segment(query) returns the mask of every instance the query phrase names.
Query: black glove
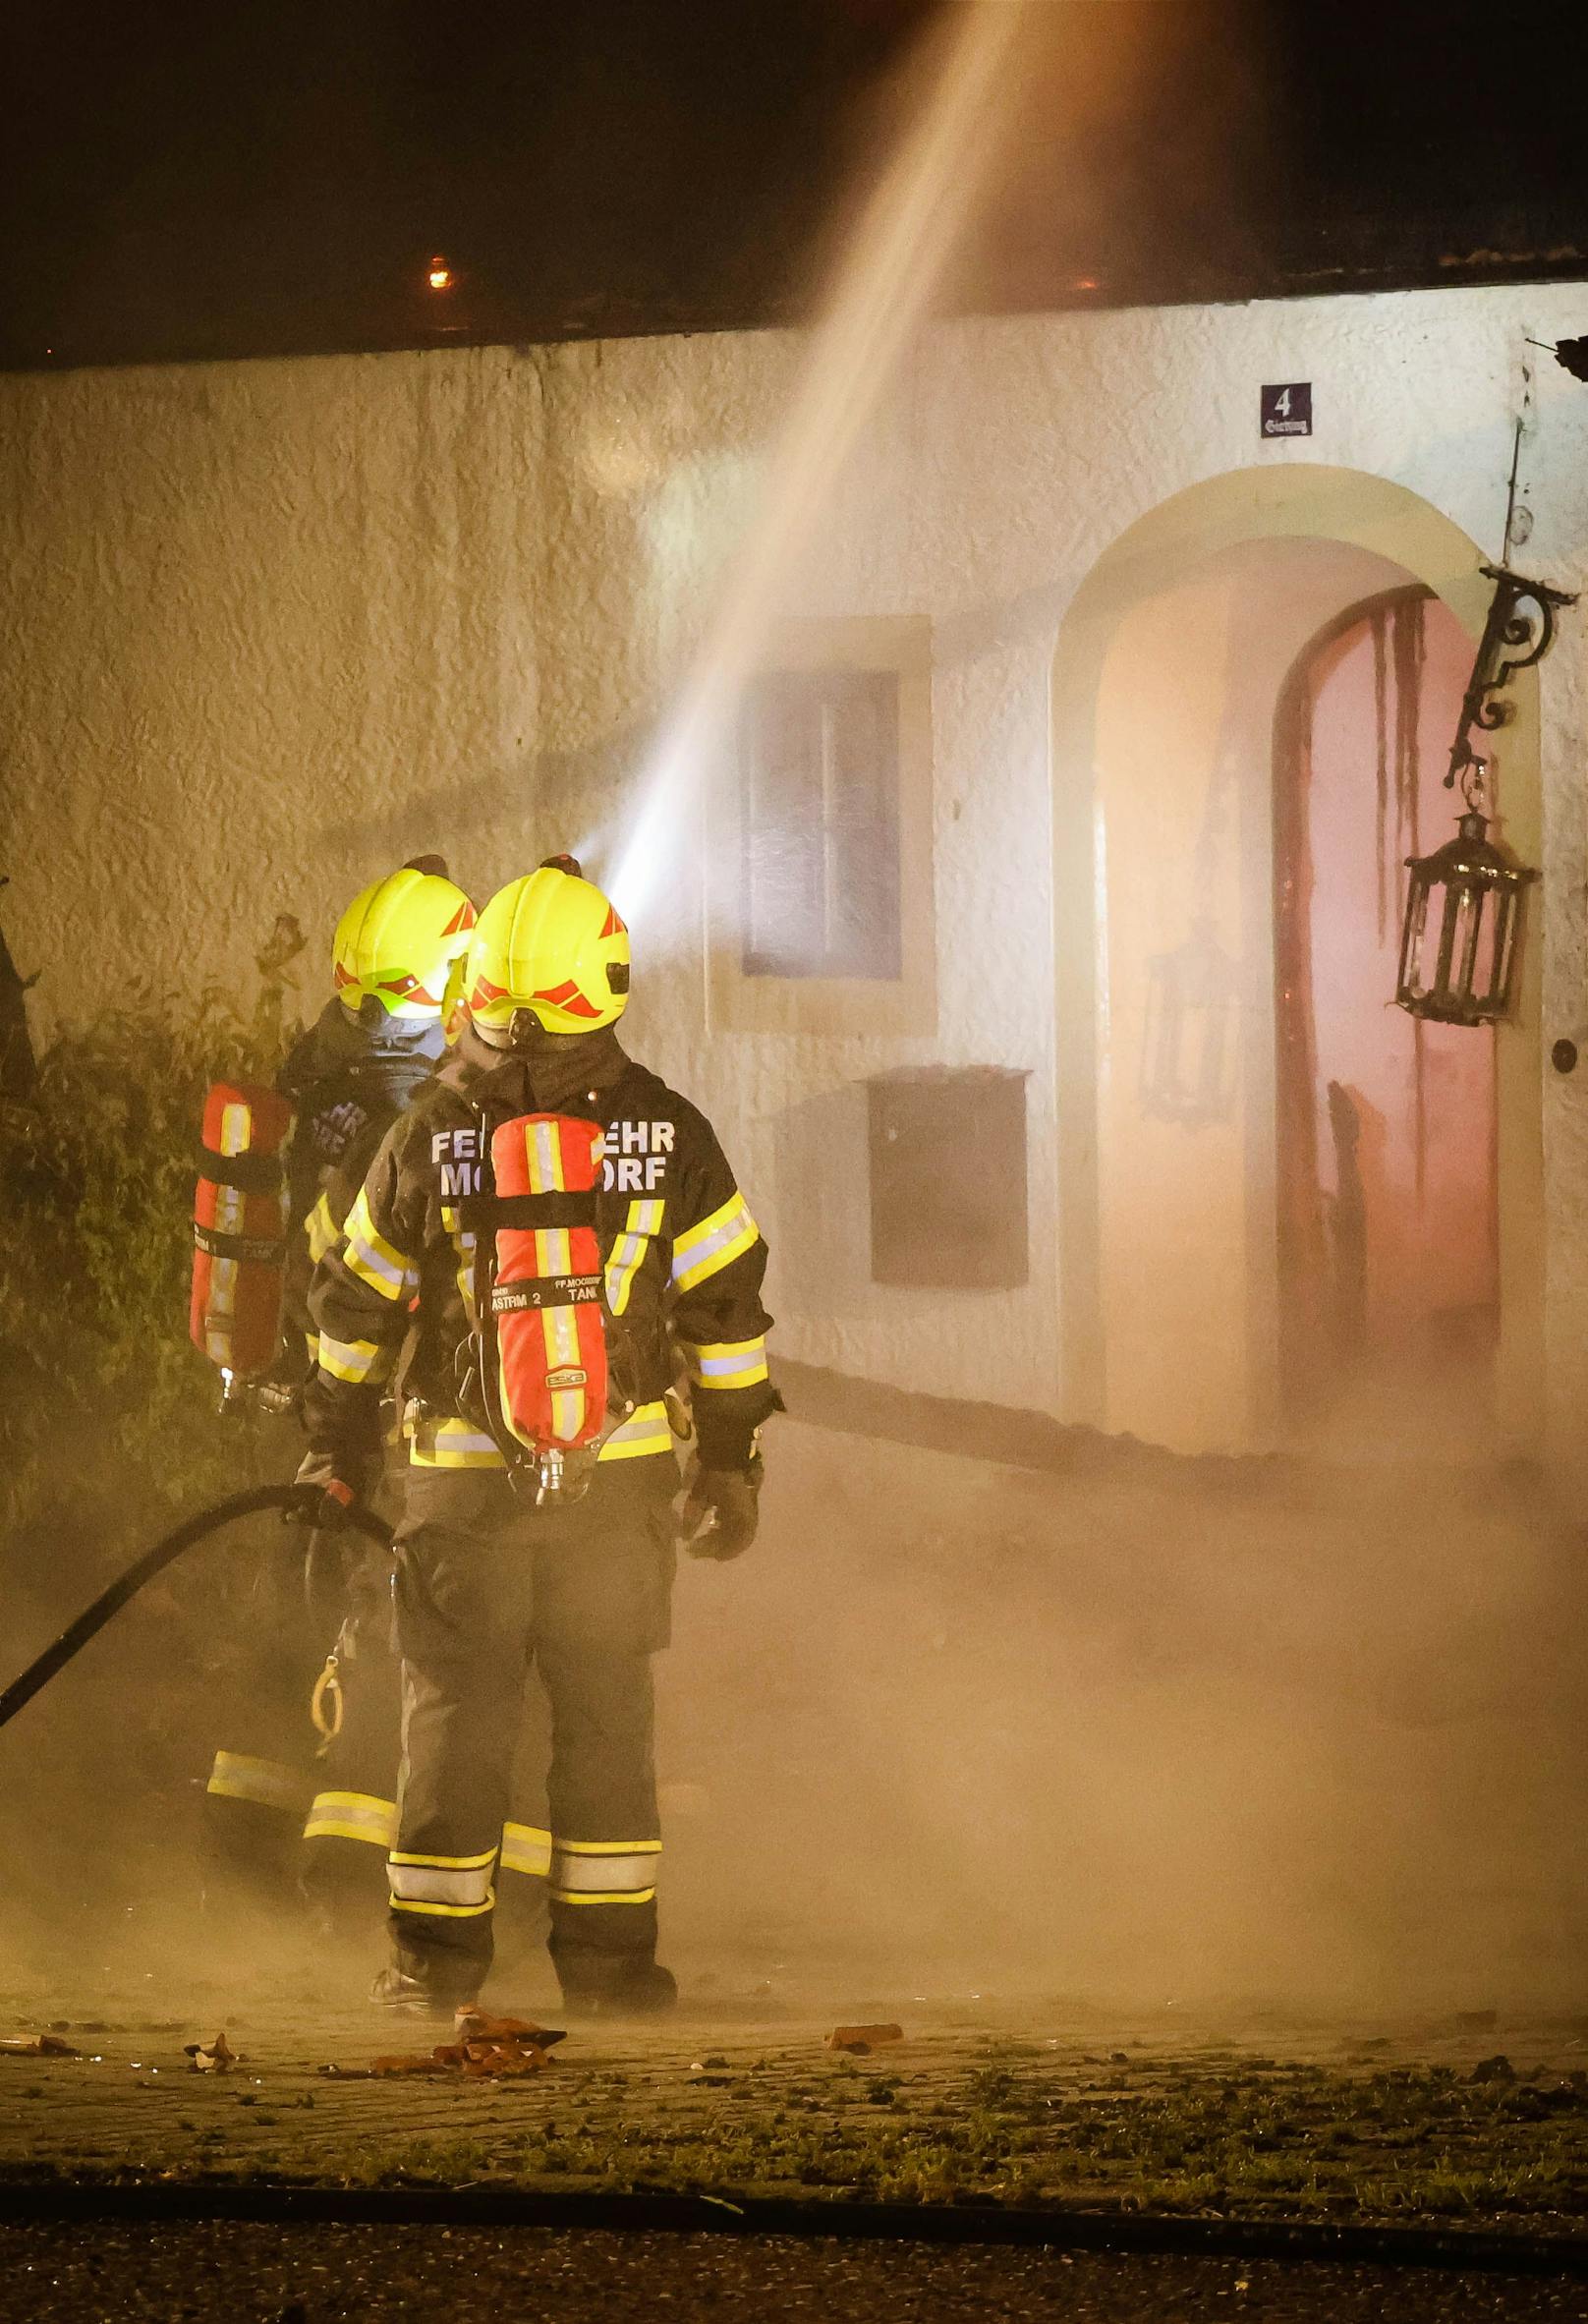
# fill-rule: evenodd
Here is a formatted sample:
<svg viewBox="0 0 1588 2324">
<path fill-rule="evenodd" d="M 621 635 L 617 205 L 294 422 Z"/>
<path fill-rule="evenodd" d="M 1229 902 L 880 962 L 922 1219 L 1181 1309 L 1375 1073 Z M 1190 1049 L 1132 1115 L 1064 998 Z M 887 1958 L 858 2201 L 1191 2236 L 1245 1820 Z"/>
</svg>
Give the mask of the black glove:
<svg viewBox="0 0 1588 2324">
<path fill-rule="evenodd" d="M 299 1486 L 319 1488 L 318 1502 L 308 1500 L 284 1512 L 287 1523 L 306 1526 L 314 1531 L 333 1531 L 345 1525 L 349 1508 L 362 1499 L 369 1464 L 361 1458 L 312 1451 L 301 1464 L 295 1481 Z"/>
<path fill-rule="evenodd" d="M 303 1383 L 270 1376 L 260 1383 L 255 1392 L 259 1408 L 273 1417 L 296 1421 L 303 1417 L 304 1389 Z"/>
<path fill-rule="evenodd" d="M 725 1562 L 745 1553 L 757 1536 L 761 1465 L 758 1459 L 749 1470 L 699 1469 L 691 1481 L 682 1513 L 682 1545 L 692 1557 Z"/>
</svg>

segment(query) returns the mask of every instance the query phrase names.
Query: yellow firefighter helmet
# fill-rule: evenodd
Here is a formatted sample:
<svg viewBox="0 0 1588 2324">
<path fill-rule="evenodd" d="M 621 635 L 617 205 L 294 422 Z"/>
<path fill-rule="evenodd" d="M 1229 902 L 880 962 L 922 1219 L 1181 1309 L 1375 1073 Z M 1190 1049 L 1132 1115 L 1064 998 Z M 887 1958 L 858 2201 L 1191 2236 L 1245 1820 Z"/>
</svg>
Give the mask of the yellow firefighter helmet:
<svg viewBox="0 0 1588 2324">
<path fill-rule="evenodd" d="M 607 898 L 562 858 L 507 884 L 488 901 L 480 917 L 471 947 L 466 982 L 467 1007 L 477 1025 L 499 1032 L 508 1030 L 521 1009 L 551 1034 L 580 1034 L 613 1024 L 626 1007 L 629 993 L 630 952 L 628 930 Z"/>
<path fill-rule="evenodd" d="M 477 916 L 465 892 L 438 872 L 408 865 L 364 889 L 347 908 L 337 926 L 333 948 L 333 975 L 337 995 L 351 1014 L 372 1013 L 366 1004 L 373 1003 L 397 1019 L 435 1019 L 442 1013 L 450 965 L 466 951 Z"/>
</svg>

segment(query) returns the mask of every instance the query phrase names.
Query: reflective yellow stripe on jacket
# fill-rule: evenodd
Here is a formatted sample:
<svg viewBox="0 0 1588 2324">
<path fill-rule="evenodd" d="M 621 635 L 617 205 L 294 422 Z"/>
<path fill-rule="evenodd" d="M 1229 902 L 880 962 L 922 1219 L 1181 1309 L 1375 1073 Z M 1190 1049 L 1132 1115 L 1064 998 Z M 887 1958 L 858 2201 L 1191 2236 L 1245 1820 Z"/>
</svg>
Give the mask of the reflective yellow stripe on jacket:
<svg viewBox="0 0 1588 2324">
<path fill-rule="evenodd" d="M 491 1436 L 463 1418 L 421 1418 L 410 1437 L 410 1463 L 416 1467 L 435 1469 L 505 1469 L 505 1458 Z M 605 1462 L 672 1451 L 672 1435 L 663 1402 L 641 1405 L 602 1445 L 597 1459 Z"/>
<path fill-rule="evenodd" d="M 605 1279 L 607 1303 L 613 1316 L 622 1316 L 628 1307 L 633 1282 L 652 1238 L 661 1233 L 664 1206 L 662 1198 L 631 1200 L 624 1228 L 615 1239 L 606 1263 Z"/>
<path fill-rule="evenodd" d="M 759 1238 L 759 1230 L 742 1194 L 737 1191 L 715 1211 L 677 1237 L 673 1246 L 672 1278 L 675 1288 L 683 1294 L 721 1271 L 753 1247 Z"/>
<path fill-rule="evenodd" d="M 310 1258 L 315 1266 L 338 1243 L 341 1231 L 332 1213 L 328 1195 L 322 1192 L 308 1218 L 305 1228 Z"/>
<path fill-rule="evenodd" d="M 382 1385 L 393 1367 L 397 1351 L 367 1340 L 341 1341 L 322 1330 L 317 1338 L 316 1355 L 319 1367 L 333 1378 L 356 1385 L 364 1383 Z"/>
<path fill-rule="evenodd" d="M 345 1229 L 346 1241 L 341 1258 L 352 1274 L 384 1298 L 395 1301 L 411 1296 L 419 1285 L 418 1270 L 376 1229 L 369 1211 L 367 1190 L 362 1188 L 347 1218 Z"/>
</svg>

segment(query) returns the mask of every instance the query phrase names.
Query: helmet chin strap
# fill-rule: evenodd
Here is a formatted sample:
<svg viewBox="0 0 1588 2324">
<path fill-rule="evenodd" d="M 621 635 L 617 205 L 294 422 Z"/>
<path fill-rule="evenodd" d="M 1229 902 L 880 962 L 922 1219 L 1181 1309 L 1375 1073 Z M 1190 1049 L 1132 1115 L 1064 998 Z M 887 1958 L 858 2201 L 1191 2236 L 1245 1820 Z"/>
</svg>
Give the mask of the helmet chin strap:
<svg viewBox="0 0 1588 2324">
<path fill-rule="evenodd" d="M 585 1037 L 578 1035 L 554 1035 L 547 1032 L 534 1011 L 522 1006 L 515 1009 L 507 1025 L 491 1025 L 471 1016 L 474 1031 L 480 1040 L 494 1049 L 525 1055 L 539 1054 Z"/>
<path fill-rule="evenodd" d="M 518 1007 L 513 1013 L 506 1031 L 507 1046 L 517 1054 L 533 1054 L 537 1049 L 543 1051 L 550 1037 L 534 1011 L 526 1007 Z"/>
</svg>

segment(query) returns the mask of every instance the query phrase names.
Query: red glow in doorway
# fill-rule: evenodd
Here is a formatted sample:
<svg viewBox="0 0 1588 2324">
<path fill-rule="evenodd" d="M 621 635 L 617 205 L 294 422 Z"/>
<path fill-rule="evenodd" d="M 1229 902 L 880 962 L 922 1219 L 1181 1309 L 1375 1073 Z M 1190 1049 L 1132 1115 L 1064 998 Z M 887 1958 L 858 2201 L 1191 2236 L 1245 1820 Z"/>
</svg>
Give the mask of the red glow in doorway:
<svg viewBox="0 0 1588 2324">
<path fill-rule="evenodd" d="M 1412 586 L 1354 608 L 1306 650 L 1282 695 L 1276 733 L 1276 827 L 1281 1378 L 1288 1417 L 1304 1422 L 1339 1409 L 1352 1386 L 1369 1390 L 1355 1425 L 1395 1432 L 1424 1385 L 1467 1410 L 1486 1405 L 1499 1304 L 1496 1073 L 1493 1032 L 1419 1023 L 1392 1005 L 1406 856 L 1438 843 L 1453 822 L 1443 775 L 1472 654 L 1471 641 L 1443 601 Z"/>
</svg>

